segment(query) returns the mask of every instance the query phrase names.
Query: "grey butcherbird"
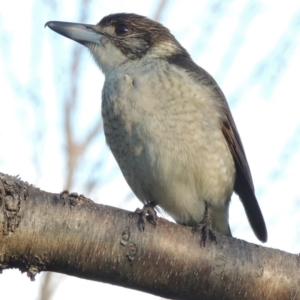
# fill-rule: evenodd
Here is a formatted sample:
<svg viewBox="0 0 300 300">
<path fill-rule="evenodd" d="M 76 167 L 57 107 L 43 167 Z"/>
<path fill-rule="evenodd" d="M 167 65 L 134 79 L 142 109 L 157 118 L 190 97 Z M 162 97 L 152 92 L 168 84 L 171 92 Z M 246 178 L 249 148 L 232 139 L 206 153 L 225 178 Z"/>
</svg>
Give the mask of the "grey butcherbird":
<svg viewBox="0 0 300 300">
<path fill-rule="evenodd" d="M 200 222 L 203 233 L 203 243 L 209 234 L 213 237 L 212 229 L 231 237 L 228 221 L 229 201 L 234 190 L 239 195 L 253 230 L 259 240 L 265 242 L 267 238 L 267 232 L 264 220 L 255 195 L 251 174 L 241 140 L 225 97 L 215 80 L 203 69 L 194 63 L 187 51 L 183 48 L 167 28 L 156 22 L 140 15 L 120 13 L 104 17 L 98 24 L 94 25 L 49 21 L 45 25 L 58 33 L 82 44 L 90 50 L 97 64 L 106 76 L 102 94 L 102 113 L 106 140 L 114 155 L 125 178 L 135 194 L 146 206 L 145 210 L 152 206 L 159 205 L 179 223 L 196 227 Z"/>
</svg>

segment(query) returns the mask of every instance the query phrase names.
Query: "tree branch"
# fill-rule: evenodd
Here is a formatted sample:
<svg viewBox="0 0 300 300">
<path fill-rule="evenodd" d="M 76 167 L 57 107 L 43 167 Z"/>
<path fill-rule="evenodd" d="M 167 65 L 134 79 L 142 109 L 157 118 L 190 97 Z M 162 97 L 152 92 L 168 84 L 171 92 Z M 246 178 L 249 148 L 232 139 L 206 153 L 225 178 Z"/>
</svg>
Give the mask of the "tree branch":
<svg viewBox="0 0 300 300">
<path fill-rule="evenodd" d="M 107 206 L 96 204 L 83 196 L 66 192 L 59 194 L 53 194 L 42 191 L 14 177 L 0 173 L 0 270 L 11 268 L 18 268 L 33 280 L 37 273 L 43 271 L 52 271 L 88 279 L 105 282 L 139 290 L 168 298 L 183 299 L 296 299 L 300 297 L 299 256 L 281 251 L 267 248 L 217 234 L 218 244 L 211 242 L 204 248 L 200 248 L 200 238 L 198 233 L 193 234 L 190 228 L 159 218 L 156 227 L 147 222 L 144 232 L 139 231 L 137 225 L 139 217 L 123 210 Z"/>
</svg>

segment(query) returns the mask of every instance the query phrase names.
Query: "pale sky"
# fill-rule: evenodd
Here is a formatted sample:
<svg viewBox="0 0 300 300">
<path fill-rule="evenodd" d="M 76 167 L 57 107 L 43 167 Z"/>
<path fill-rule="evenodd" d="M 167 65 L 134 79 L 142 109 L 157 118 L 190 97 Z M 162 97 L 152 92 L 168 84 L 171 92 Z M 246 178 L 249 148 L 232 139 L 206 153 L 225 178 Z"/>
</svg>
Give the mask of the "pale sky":
<svg viewBox="0 0 300 300">
<path fill-rule="evenodd" d="M 299 253 L 300 193 L 299 187 L 300 171 L 300 91 L 300 3 L 290 0 L 282 2 L 269 0 L 257 1 L 236 0 L 226 1 L 217 6 L 218 1 L 209 0 L 197 1 L 178 1 L 170 1 L 162 16 L 161 22 L 170 29 L 180 42 L 191 54 L 195 61 L 213 75 L 226 95 L 244 145 L 252 173 L 258 199 L 267 224 L 269 239 L 265 246 L 279 249 L 294 253 Z M 57 96 L 53 86 L 53 75 L 60 59 L 60 52 L 66 55 L 75 42 L 61 37 L 54 37 L 55 33 L 47 28 L 43 28 L 45 22 L 52 20 L 78 22 L 76 2 L 60 1 L 62 8 L 57 16 L 42 3 L 36 4 L 33 0 L 23 1 L 7 1 L 0 9 L 1 44 L 10 44 L 7 56 L 1 51 L 0 68 L 1 105 L 0 130 L 1 151 L 0 158 L 0 171 L 12 175 L 18 174 L 25 180 L 49 192 L 60 192 L 62 188 L 63 164 L 61 137 L 58 132 L 60 119 L 57 113 Z M 129 296 L 132 300 L 141 298 L 140 293 L 110 285 L 69 277 L 62 277 L 62 283 L 58 285 L 54 299 L 61 299 L 66 296 L 71 299 L 111 299 Z M 114 178 L 94 194 L 93 199 L 99 202 L 132 210 L 141 205 L 137 199 L 127 202 L 121 202 L 128 193 L 128 187 L 108 150 L 106 150 L 106 170 L 115 169 Z M 86 69 L 83 81 L 85 102 L 80 117 L 83 123 L 92 115 L 100 112 L 103 77 L 86 50 L 84 57 Z M 17 270 L 9 270 L 0 275 L 1 297 L 8 299 L 35 299 L 39 290 L 40 274 L 33 283 Z M 155 1 L 111 0 L 95 2 L 90 18 L 90 23 L 96 23 L 107 14 L 119 12 L 131 12 L 152 17 L 156 8 Z M 46 115 L 45 119 L 37 121 L 33 118 L 35 108 L 19 95 L 12 87 L 13 78 L 25 84 L 32 80 L 29 70 L 35 63 L 40 64 L 41 73 L 36 74 L 41 87 Z M 237 197 L 233 197 L 230 212 L 230 224 L 235 237 L 259 244 L 251 230 L 243 209 Z M 32 139 L 27 137 L 39 123 L 46 127 L 41 163 L 41 174 L 37 174 L 32 162 Z M 41 48 L 32 50 L 33 39 L 42 41 Z M 142 295 L 143 299 L 155 299 L 153 295 Z M 38 25 L 32 21 L 38 16 L 41 21 Z M 53 40 L 60 49 L 54 51 Z M 33 24 L 40 29 L 33 31 Z M 103 138 L 99 143 L 105 147 Z M 78 134 L 83 130 L 79 126 Z"/>
</svg>

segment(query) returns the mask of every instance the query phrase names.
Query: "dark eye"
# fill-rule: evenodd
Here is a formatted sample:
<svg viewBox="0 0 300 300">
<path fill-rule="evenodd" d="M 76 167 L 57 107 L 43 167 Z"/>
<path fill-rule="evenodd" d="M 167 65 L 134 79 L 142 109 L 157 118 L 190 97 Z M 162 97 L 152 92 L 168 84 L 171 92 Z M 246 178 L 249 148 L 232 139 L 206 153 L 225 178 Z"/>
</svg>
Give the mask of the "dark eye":
<svg viewBox="0 0 300 300">
<path fill-rule="evenodd" d="M 119 35 L 123 35 L 127 33 L 128 33 L 129 29 L 127 25 L 123 24 L 121 24 L 117 26 L 115 32 L 117 32 L 115 33 Z"/>
</svg>

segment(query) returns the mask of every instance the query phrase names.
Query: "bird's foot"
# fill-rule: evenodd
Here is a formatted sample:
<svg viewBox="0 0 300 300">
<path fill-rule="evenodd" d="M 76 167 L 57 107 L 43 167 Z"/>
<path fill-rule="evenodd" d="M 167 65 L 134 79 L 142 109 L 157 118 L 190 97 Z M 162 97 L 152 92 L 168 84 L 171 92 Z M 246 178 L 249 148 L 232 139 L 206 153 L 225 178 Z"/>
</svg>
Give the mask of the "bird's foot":
<svg viewBox="0 0 300 300">
<path fill-rule="evenodd" d="M 205 247 L 206 242 L 208 237 L 209 237 L 211 241 L 217 242 L 216 236 L 214 232 L 211 228 L 211 221 L 209 217 L 208 218 L 207 208 L 206 206 L 205 211 L 205 213 L 203 219 L 199 222 L 197 226 L 192 229 L 192 232 L 195 233 L 196 231 L 200 231 L 201 235 L 200 246 Z"/>
<path fill-rule="evenodd" d="M 141 230 L 139 231 L 144 231 L 145 227 L 145 223 L 146 219 L 153 225 L 155 226 L 156 224 L 157 214 L 155 210 L 156 203 L 150 202 L 148 204 L 144 205 L 144 206 L 142 209 L 138 208 L 136 210 L 133 214 L 137 214 L 139 215 L 138 224 L 138 228 Z"/>
</svg>

